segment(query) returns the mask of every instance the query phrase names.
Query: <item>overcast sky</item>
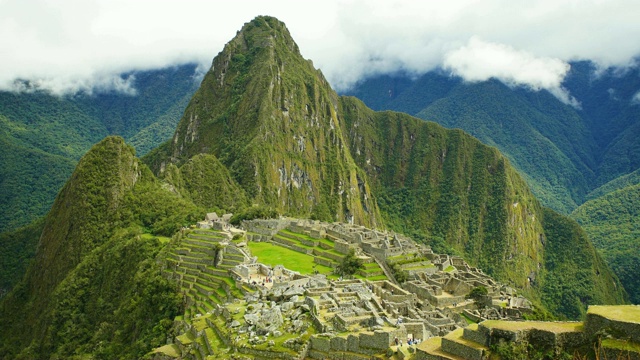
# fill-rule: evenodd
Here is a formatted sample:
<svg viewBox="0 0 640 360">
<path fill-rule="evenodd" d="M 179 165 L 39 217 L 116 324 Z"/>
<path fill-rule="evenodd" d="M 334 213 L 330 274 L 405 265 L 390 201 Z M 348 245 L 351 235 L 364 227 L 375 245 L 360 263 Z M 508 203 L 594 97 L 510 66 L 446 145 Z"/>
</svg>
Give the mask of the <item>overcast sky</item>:
<svg viewBox="0 0 640 360">
<path fill-rule="evenodd" d="M 418 74 L 440 67 L 469 81 L 479 81 L 494 77 L 509 85 L 548 90 L 566 103 L 573 103 L 573 98 L 560 86 L 569 69 L 568 61 L 590 59 L 605 67 L 634 67 L 633 59 L 640 54 L 640 0 L 586 1 L 544 0 L 538 1 L 498 0 L 306 1 L 119 0 L 0 0 L 0 90 L 16 89 L 15 78 L 25 79 L 56 94 L 113 89 L 134 94 L 131 83 L 117 75 L 125 71 L 150 69 L 188 62 L 197 62 L 209 67 L 213 58 L 246 22 L 258 15 L 272 15 L 285 22 L 305 58 L 311 59 L 323 72 L 335 88 L 343 90 L 367 76 L 401 70 Z"/>
</svg>

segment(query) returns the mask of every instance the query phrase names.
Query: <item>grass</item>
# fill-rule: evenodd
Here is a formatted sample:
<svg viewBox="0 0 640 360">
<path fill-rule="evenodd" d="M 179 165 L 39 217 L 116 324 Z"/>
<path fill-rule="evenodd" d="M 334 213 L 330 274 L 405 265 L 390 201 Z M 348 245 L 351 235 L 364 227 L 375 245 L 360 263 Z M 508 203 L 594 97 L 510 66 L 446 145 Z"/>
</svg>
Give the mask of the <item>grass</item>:
<svg viewBox="0 0 640 360">
<path fill-rule="evenodd" d="M 173 358 L 177 358 L 180 356 L 180 352 L 178 346 L 175 344 L 169 344 L 164 346 L 163 346 L 153 350 L 153 353 L 161 353 Z"/>
<path fill-rule="evenodd" d="M 459 314 L 464 318 L 467 323 L 467 324 L 471 325 L 472 324 L 476 324 L 476 322 L 474 321 L 466 315 L 463 313 Z"/>
<path fill-rule="evenodd" d="M 434 268 L 437 267 L 433 264 L 427 264 L 429 265 L 411 266 L 413 267 L 402 268 L 402 270 L 407 270 L 405 271 L 414 270 L 418 270 L 430 268 Z"/>
<path fill-rule="evenodd" d="M 310 255 L 304 254 L 279 246 L 264 242 L 249 242 L 248 245 L 253 255 L 258 257 L 258 261 L 270 266 L 281 265 L 290 270 L 297 271 L 303 274 L 313 274 L 315 269 L 322 274 L 336 276 L 332 274 L 332 269 L 322 265 L 314 263 L 314 257 Z"/>
<path fill-rule="evenodd" d="M 304 239 L 306 240 L 315 242 L 320 240 L 321 239 L 316 239 L 309 236 L 305 234 L 297 233 L 287 229 L 282 229 L 284 230 L 280 230 L 280 232 L 290 235 L 291 235 L 300 239 Z"/>
<path fill-rule="evenodd" d="M 578 332 L 583 330 L 583 322 L 555 322 L 533 321 L 514 321 L 492 320 L 486 320 L 481 324 L 489 328 L 494 328 L 503 330 L 514 331 L 535 329 L 553 332 L 555 333 L 572 332 Z"/>
<path fill-rule="evenodd" d="M 617 339 L 602 339 L 602 347 L 605 348 L 615 349 L 625 351 L 631 352 L 640 353 L 640 344 L 635 343 L 628 341 Z"/>
<path fill-rule="evenodd" d="M 640 306 L 636 305 L 629 305 L 607 306 L 599 306 L 593 305 L 588 308 L 587 314 L 592 314 L 601 316 L 612 320 L 624 322 L 635 322 L 640 323 Z"/>
<path fill-rule="evenodd" d="M 442 271 L 446 272 L 451 272 L 456 269 L 454 266 L 451 265 L 449 266 Z"/>
<path fill-rule="evenodd" d="M 167 244 L 171 240 L 169 237 L 153 235 L 148 233 L 144 233 L 140 235 L 141 240 L 142 239 L 147 240 L 155 239 L 154 238 L 159 240 L 161 244 Z"/>
<path fill-rule="evenodd" d="M 370 281 L 388 280 L 388 278 L 384 275 L 379 275 L 377 276 L 369 277 L 365 278 Z"/>
</svg>

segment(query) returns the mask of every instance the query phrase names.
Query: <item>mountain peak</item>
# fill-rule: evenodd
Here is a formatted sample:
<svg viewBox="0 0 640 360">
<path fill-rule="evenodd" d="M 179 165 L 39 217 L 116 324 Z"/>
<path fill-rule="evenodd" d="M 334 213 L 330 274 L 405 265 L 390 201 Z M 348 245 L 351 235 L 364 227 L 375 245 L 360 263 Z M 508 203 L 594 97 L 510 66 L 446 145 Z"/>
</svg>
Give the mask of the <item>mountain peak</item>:
<svg viewBox="0 0 640 360">
<path fill-rule="evenodd" d="M 299 53 L 298 47 L 291 35 L 285 24 L 274 17 L 268 16 L 259 16 L 247 23 L 245 23 L 241 30 L 237 32 L 236 36 L 230 43 L 237 41 L 243 41 L 248 49 L 263 48 L 274 47 L 280 41 L 286 45 L 290 50 Z"/>
<path fill-rule="evenodd" d="M 147 159 L 156 172 L 162 173 L 171 162 L 181 166 L 199 154 L 213 154 L 229 171 L 232 177 L 245 191 L 252 203 L 266 205 L 281 212 L 303 217 L 315 215 L 322 220 L 352 222 L 372 226 L 377 225 L 380 216 L 364 176 L 354 163 L 340 125 L 337 95 L 320 72 L 301 56 L 298 47 L 284 24 L 273 17 L 260 16 L 246 24 L 214 59 L 212 68 L 206 75 L 179 123 L 171 143 Z"/>
</svg>

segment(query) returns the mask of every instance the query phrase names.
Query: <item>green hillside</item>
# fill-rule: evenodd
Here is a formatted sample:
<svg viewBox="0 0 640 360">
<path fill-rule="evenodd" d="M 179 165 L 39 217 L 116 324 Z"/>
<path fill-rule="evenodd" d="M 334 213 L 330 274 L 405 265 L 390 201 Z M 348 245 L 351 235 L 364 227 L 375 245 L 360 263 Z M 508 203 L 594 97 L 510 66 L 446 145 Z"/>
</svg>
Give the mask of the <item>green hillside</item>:
<svg viewBox="0 0 640 360">
<path fill-rule="evenodd" d="M 640 149 L 636 140 L 640 130 L 640 108 L 632 99 L 640 86 L 637 67 L 622 73 L 609 69 L 599 69 L 592 62 L 571 62 L 571 70 L 562 84 L 582 105 L 576 109 L 562 103 L 546 91 L 532 91 L 522 88 L 510 88 L 496 80 L 473 83 L 467 83 L 440 70 L 431 71 L 417 78 L 402 74 L 383 75 L 362 81 L 346 93 L 358 97 L 374 110 L 392 110 L 404 112 L 452 128 L 460 128 L 473 135 L 486 144 L 497 147 L 523 175 L 534 193 L 543 204 L 567 215 L 585 201 L 588 193 L 607 182 L 634 171 L 640 167 Z"/>
<path fill-rule="evenodd" d="M 602 236 L 617 238 L 613 230 L 619 226 L 628 227 L 636 219 L 629 219 L 629 213 L 637 212 L 638 203 L 612 208 L 601 201 L 593 203 L 588 201 L 603 197 L 608 193 L 637 183 L 640 165 L 640 144 L 637 140 L 640 133 L 640 106 L 632 99 L 640 87 L 640 79 L 637 68 L 631 68 L 623 74 L 612 69 L 599 69 L 591 62 L 573 62 L 563 85 L 581 104 L 581 108 L 575 109 L 560 102 L 547 92 L 508 87 L 496 80 L 473 83 L 465 83 L 441 71 L 433 71 L 414 79 L 402 74 L 380 76 L 368 79 L 354 87 L 349 93 L 358 96 L 372 109 L 404 111 L 424 119 L 437 122 L 448 128 L 460 128 L 474 136 L 484 143 L 498 148 L 520 173 L 541 203 L 563 214 L 570 214 L 584 224 L 587 232 L 599 249 L 603 249 Z M 635 253 L 625 250 L 617 253 L 616 263 L 635 267 Z M 625 279 L 628 271 L 611 263 L 618 277 Z M 637 284 L 623 280 L 630 294 L 637 292 Z M 594 213 L 607 213 L 606 219 L 596 220 Z M 632 222 L 612 224 L 611 220 L 619 218 Z M 628 244 L 627 230 L 623 230 L 621 235 Z M 584 203 L 590 214 L 577 207 Z"/>
<path fill-rule="evenodd" d="M 150 344 L 159 344 L 165 340 L 173 319 L 181 310 L 175 286 L 160 276 L 160 269 L 153 259 L 161 248 L 161 243 L 154 237 L 140 236 L 146 232 L 158 235 L 172 235 L 182 226 L 195 222 L 203 211 L 164 189 L 147 168 L 136 159 L 133 148 L 125 144 L 122 138 L 109 137 L 93 147 L 80 161 L 72 176 L 60 193 L 44 222 L 43 229 L 33 262 L 23 279 L 2 302 L 0 316 L 2 322 L 0 358 L 29 358 L 78 356 L 84 353 L 102 354 L 107 357 L 139 357 L 147 351 Z"/>
<path fill-rule="evenodd" d="M 91 146 L 110 134 L 119 134 L 136 147 L 138 154 L 144 154 L 171 136 L 180 117 L 198 83 L 193 77 L 195 65 L 184 65 L 173 68 L 126 74 L 135 78 L 134 83 L 138 92 L 135 96 L 114 93 L 80 94 L 73 96 L 56 97 L 43 92 L 25 93 L 16 94 L 7 92 L 0 92 L 0 142 L 4 150 L 0 158 L 0 194 L 3 206 L 0 212 L 0 232 L 17 228 L 45 215 L 50 208 L 58 192 L 71 174 L 78 160 Z"/>
<path fill-rule="evenodd" d="M 602 196 L 614 191 L 619 190 L 626 187 L 640 183 L 640 169 L 626 175 L 621 176 L 601 186 L 590 192 L 587 196 L 587 200 L 591 200 Z"/>
<path fill-rule="evenodd" d="M 44 218 L 41 218 L 28 225 L 13 231 L 0 234 L 0 247 L 2 251 L 0 255 L 0 300 L 4 297 L 22 277 L 26 271 L 28 266 L 35 255 L 37 244 L 43 229 Z"/>
<path fill-rule="evenodd" d="M 640 209 L 638 205 L 640 201 L 640 181 L 636 183 L 610 192 L 588 201 L 576 209 L 571 216 L 579 222 L 612 268 L 629 294 L 631 301 L 636 304 L 640 303 L 640 281 L 637 275 L 637 271 L 640 266 L 640 254 L 638 250 L 640 243 Z"/>
<path fill-rule="evenodd" d="M 543 104 L 540 109 L 535 109 L 510 89 L 496 80 L 462 87 L 449 93 L 447 97 L 434 102 L 425 109 L 420 111 L 417 116 L 426 120 L 436 121 L 446 127 L 459 128 L 469 132 L 483 142 L 496 147 L 512 161 L 525 177 L 536 195 L 544 204 L 564 213 L 568 213 L 579 204 L 588 190 L 588 185 L 593 178 L 592 171 L 594 160 L 590 157 L 592 152 L 583 150 L 593 147 L 589 132 L 583 127 L 574 112 L 562 106 L 554 112 L 553 105 L 558 102 L 549 95 L 548 98 L 540 97 Z"/>
<path fill-rule="evenodd" d="M 589 240 L 575 221 L 540 206 L 521 177 L 495 148 L 487 147 L 460 130 L 447 130 L 434 123 L 425 122 L 401 113 L 371 111 L 355 98 L 342 98 L 342 108 L 345 113 L 345 128 L 350 129 L 351 147 L 354 157 L 373 181 L 373 187 L 386 223 L 395 230 L 409 234 L 430 244 L 437 249 L 451 249 L 496 278 L 524 289 L 530 289 L 533 297 L 539 297 L 554 313 L 576 318 L 585 312 L 585 304 L 619 302 L 625 295 L 621 287 L 612 289 L 611 285 L 619 282 L 594 250 Z M 564 284 L 569 291 L 549 291 L 558 284 Z M 585 259 L 579 268 L 574 262 L 575 257 Z M 559 307 L 555 305 L 558 300 L 566 306 Z M 575 272 L 581 276 L 570 277 Z"/>
</svg>

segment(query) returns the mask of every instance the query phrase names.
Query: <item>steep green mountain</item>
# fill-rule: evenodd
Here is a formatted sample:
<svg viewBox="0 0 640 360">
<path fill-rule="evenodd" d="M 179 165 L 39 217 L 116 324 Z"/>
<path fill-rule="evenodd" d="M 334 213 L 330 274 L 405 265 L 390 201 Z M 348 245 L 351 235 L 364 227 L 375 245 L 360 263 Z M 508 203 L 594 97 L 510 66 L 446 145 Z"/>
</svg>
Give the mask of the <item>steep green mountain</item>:
<svg viewBox="0 0 640 360">
<path fill-rule="evenodd" d="M 586 202 L 575 210 L 571 216 L 578 221 L 591 238 L 594 244 L 601 252 L 626 289 L 633 303 L 640 304 L 640 280 L 636 274 L 640 265 L 640 254 L 638 250 L 640 243 L 640 209 L 638 205 L 640 201 L 640 181 L 635 180 L 635 183 L 607 193 Z"/>
<path fill-rule="evenodd" d="M 4 150 L 0 156 L 0 194 L 3 206 L 0 212 L 0 232 L 16 228 L 26 224 L 46 214 L 54 200 L 55 196 L 71 174 L 79 158 L 93 145 L 109 134 L 118 134 L 124 136 L 142 154 L 169 138 L 198 83 L 193 77 L 196 65 L 185 65 L 164 69 L 129 73 L 122 76 L 135 79 L 133 83 L 137 91 L 137 95 L 110 93 L 100 93 L 92 95 L 80 94 L 73 96 L 57 97 L 41 92 L 15 94 L 0 91 L 0 143 Z"/>
<path fill-rule="evenodd" d="M 591 170 L 594 161 L 590 156 L 593 145 L 588 131 L 580 124 L 580 120 L 570 108 L 559 103 L 550 95 L 539 94 L 541 106 L 537 109 L 530 105 L 519 95 L 498 81 L 491 81 L 455 88 L 446 98 L 437 100 L 427 108 L 419 112 L 417 116 L 424 119 L 435 120 L 446 127 L 459 127 L 469 132 L 485 143 L 495 146 L 515 163 L 517 168 L 524 174 L 535 194 L 544 200 L 545 204 L 566 213 L 575 208 L 588 191 L 588 185 L 594 177 Z"/>
<path fill-rule="evenodd" d="M 561 265 L 547 270 L 547 261 L 563 248 L 564 238 L 554 239 L 557 233 L 571 239 L 570 245 L 583 244 L 572 250 L 587 258 L 597 257 L 585 264 L 583 281 L 594 286 L 576 289 L 582 302 L 576 302 L 572 293 L 553 295 L 571 304 L 558 310 L 575 317 L 584 310 L 584 304 L 623 301 L 624 290 L 611 288 L 618 281 L 599 259 L 575 222 L 562 216 L 544 226 L 545 212 L 522 179 L 499 152 L 459 130 L 451 130 L 401 113 L 372 111 L 354 98 L 337 97 L 317 70 L 302 58 L 284 25 L 273 18 L 259 17 L 246 25 L 215 59 L 212 67 L 188 106 L 172 140 L 147 155 L 144 160 L 156 173 L 193 198 L 203 184 L 222 183 L 214 173 L 196 172 L 197 180 L 187 185 L 185 173 L 205 160 L 201 154 L 214 155 L 212 167 L 218 168 L 216 158 L 228 169 L 232 179 L 242 187 L 249 203 L 269 206 L 289 215 L 353 222 L 368 225 L 372 222 L 409 234 L 442 249 L 452 249 L 497 278 L 538 294 L 544 286 L 559 281 Z M 541 132 L 570 149 L 578 134 L 565 135 L 571 120 Z M 552 122 L 545 114 L 564 110 L 552 108 L 537 113 L 540 122 Z M 213 199 L 200 198 L 200 206 L 217 207 Z M 584 154 L 576 150 L 570 156 L 580 160 Z M 560 150 L 557 158 L 573 164 Z M 491 86 L 510 90 L 495 81 Z M 578 282 L 566 281 L 568 287 L 578 286 Z M 597 282 L 597 275 L 609 282 Z"/>
<path fill-rule="evenodd" d="M 563 85 L 581 104 L 581 109 L 575 109 L 562 103 L 545 91 L 534 92 L 520 88 L 509 88 L 495 80 L 473 83 L 464 83 L 440 70 L 433 71 L 415 79 L 402 74 L 378 76 L 362 82 L 346 93 L 359 97 L 374 110 L 393 110 L 405 112 L 427 120 L 438 122 L 446 127 L 463 129 L 487 144 L 497 147 L 525 177 L 532 190 L 544 205 L 567 214 L 585 201 L 588 193 L 604 183 L 636 170 L 640 167 L 640 149 L 637 140 L 640 130 L 640 107 L 634 97 L 640 87 L 640 78 L 637 67 L 622 71 L 613 69 L 599 70 L 591 62 L 574 62 Z"/>
<path fill-rule="evenodd" d="M 343 125 L 351 141 L 351 150 L 357 162 L 369 176 L 383 216 L 390 227 L 427 242 L 436 248 L 451 248 L 471 263 L 480 267 L 493 276 L 523 289 L 530 289 L 532 296 L 539 296 L 544 304 L 555 313 L 575 318 L 584 314 L 584 304 L 618 302 L 624 298 L 624 292 L 617 279 L 595 251 L 588 238 L 575 221 L 540 206 L 520 176 L 497 150 L 486 146 L 460 130 L 447 130 L 434 123 L 422 121 L 404 114 L 389 112 L 373 112 L 355 98 L 343 97 L 341 103 L 345 121 Z M 558 289 L 559 283 L 567 288 Z"/>
<path fill-rule="evenodd" d="M 228 168 L 232 177 L 243 188 L 251 202 L 272 207 L 281 212 L 305 217 L 314 216 L 321 219 L 360 223 L 372 226 L 379 224 L 380 216 L 364 174 L 355 164 L 347 147 L 338 118 L 338 97 L 318 70 L 300 55 L 298 48 L 284 25 L 273 18 L 260 17 L 246 25 L 214 60 L 213 67 L 206 75 L 186 110 L 171 141 L 149 155 L 145 160 L 157 174 L 162 174 L 165 167 L 171 162 L 180 166 L 198 153 L 213 154 Z"/>
<path fill-rule="evenodd" d="M 122 138 L 108 137 L 90 150 L 80 161 L 73 174 L 56 199 L 43 225 L 33 225 L 43 229 L 38 244 L 35 257 L 24 278 L 2 302 L 0 316 L 2 321 L 0 358 L 12 358 L 18 355 L 28 358 L 79 356 L 84 353 L 102 354 L 108 357 L 138 357 L 147 352 L 151 343 L 159 344 L 165 340 L 174 316 L 180 312 L 180 300 L 173 285 L 161 276 L 159 266 L 153 259 L 163 246 L 156 237 L 140 235 L 145 231 L 158 235 L 172 235 L 182 226 L 196 221 L 204 211 L 163 188 L 146 166 L 137 161 L 134 149 L 126 144 Z M 105 342 L 105 348 L 98 348 Z"/>
<path fill-rule="evenodd" d="M 194 204 L 211 209 L 224 209 L 228 211 L 232 211 L 246 207 L 248 203 L 244 190 L 240 186 L 231 176 L 228 170 L 214 155 L 208 154 L 197 154 L 178 169 L 174 164 L 170 164 L 166 170 L 164 180 L 185 198 L 191 200 Z"/>
</svg>

